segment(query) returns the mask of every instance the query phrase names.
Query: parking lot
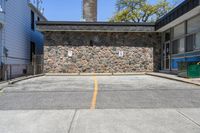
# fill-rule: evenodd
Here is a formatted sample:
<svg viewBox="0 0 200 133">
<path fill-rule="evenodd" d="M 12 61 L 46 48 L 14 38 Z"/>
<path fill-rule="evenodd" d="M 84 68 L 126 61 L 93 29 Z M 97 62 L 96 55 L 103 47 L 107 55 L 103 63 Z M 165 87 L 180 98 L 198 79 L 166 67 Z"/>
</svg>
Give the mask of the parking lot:
<svg viewBox="0 0 200 133">
<path fill-rule="evenodd" d="M 198 86 L 175 81 L 151 76 L 141 75 L 136 76 L 44 76 L 21 81 L 4 88 L 0 94 L 0 132 L 3 133 L 11 133 L 15 132 L 13 127 L 16 127 L 18 132 L 22 133 L 26 133 L 31 124 L 34 132 L 43 133 L 56 133 L 54 132 L 64 133 L 68 132 L 73 133 L 130 133 L 134 132 L 167 133 L 169 132 L 174 133 L 180 132 L 185 133 L 200 133 L 200 87 Z M 22 126 L 22 122 L 28 123 L 27 127 Z M 39 123 L 41 128 L 36 128 Z M 50 125 L 46 125 L 45 122 L 49 122 Z M 38 124 L 34 123 L 34 120 L 38 122 Z"/>
<path fill-rule="evenodd" d="M 96 109 L 116 109 L 139 108 L 196 108 L 200 107 L 200 91 L 199 86 L 192 85 L 174 81 L 155 77 L 147 76 L 96 76 L 98 87 L 95 106 Z M 3 93 L 0 98 L 0 108 L 3 110 L 19 110 L 23 109 L 27 110 L 32 109 L 90 109 L 90 108 L 94 93 L 94 76 L 44 76 L 43 77 L 35 78 L 19 82 L 15 84 L 9 86 L 3 89 Z"/>
</svg>

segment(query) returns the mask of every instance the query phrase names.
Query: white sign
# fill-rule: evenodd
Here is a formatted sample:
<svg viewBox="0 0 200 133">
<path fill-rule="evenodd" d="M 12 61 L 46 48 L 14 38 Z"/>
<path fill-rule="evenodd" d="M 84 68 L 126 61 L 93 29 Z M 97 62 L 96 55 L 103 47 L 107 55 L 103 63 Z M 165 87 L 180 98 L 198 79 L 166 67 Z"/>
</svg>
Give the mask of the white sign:
<svg viewBox="0 0 200 133">
<path fill-rule="evenodd" d="M 124 52 L 123 51 L 119 51 L 119 57 L 123 57 L 124 56 Z"/>
<path fill-rule="evenodd" d="M 68 51 L 68 57 L 72 57 L 73 53 L 72 51 Z"/>
</svg>

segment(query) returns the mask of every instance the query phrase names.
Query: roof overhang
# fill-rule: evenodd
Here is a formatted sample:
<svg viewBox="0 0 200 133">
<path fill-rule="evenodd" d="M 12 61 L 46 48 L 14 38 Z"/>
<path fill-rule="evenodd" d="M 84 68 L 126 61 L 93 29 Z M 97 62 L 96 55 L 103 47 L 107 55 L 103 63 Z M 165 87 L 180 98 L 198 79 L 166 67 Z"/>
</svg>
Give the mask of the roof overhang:
<svg viewBox="0 0 200 133">
<path fill-rule="evenodd" d="M 37 22 L 37 29 L 42 32 L 49 31 L 64 31 L 83 32 L 155 32 L 155 24 L 153 23 L 121 23 L 103 22 L 80 22 L 62 21 L 48 21 L 44 22 L 40 21 L 42 22 Z"/>
<path fill-rule="evenodd" d="M 177 25 L 195 16 L 199 14 L 200 14 L 200 6 L 197 6 L 197 7 L 186 13 L 173 21 L 169 23 L 156 31 L 161 32 L 168 30 L 168 29 Z"/>
</svg>

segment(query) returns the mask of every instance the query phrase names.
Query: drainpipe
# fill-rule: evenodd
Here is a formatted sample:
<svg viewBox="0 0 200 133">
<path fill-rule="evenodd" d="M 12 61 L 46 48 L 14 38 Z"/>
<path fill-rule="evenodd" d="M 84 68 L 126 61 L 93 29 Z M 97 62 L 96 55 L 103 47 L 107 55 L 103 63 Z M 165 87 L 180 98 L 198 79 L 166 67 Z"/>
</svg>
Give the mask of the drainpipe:
<svg viewBox="0 0 200 133">
<path fill-rule="evenodd" d="M 0 47 L 1 53 L 0 57 L 1 56 L 0 60 L 1 62 L 1 66 L 2 66 L 7 63 L 7 56 L 8 56 L 7 54 L 8 52 L 5 46 L 5 36 L 6 38 L 5 31 L 6 33 L 5 28 L 6 18 L 5 14 L 6 16 L 6 2 L 5 0 L 1 0 L 1 4 L 2 10 L 0 13 L 1 13 L 0 15 L 2 15 L 1 20 L 2 18 L 2 26 L 0 30 L 1 30 L 1 39 L 0 37 L 1 41 L 1 45 Z M 7 67 L 6 69 L 4 65 L 3 69 L 4 67 L 3 71 L 4 75 L 3 73 L 4 76 L 3 79 L 7 79 L 7 75 L 6 77 L 7 71 Z"/>
</svg>

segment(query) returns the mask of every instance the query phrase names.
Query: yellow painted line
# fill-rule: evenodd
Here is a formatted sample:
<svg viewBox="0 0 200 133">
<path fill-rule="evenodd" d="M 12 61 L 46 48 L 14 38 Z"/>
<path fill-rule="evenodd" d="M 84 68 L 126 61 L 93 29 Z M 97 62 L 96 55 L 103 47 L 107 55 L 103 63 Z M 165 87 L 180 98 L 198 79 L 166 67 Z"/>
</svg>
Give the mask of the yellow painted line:
<svg viewBox="0 0 200 133">
<path fill-rule="evenodd" d="M 90 109 L 95 109 L 96 108 L 96 104 L 98 91 L 98 82 L 96 78 L 96 76 L 93 77 L 94 83 L 94 89 L 93 96 L 91 104 Z"/>
</svg>

